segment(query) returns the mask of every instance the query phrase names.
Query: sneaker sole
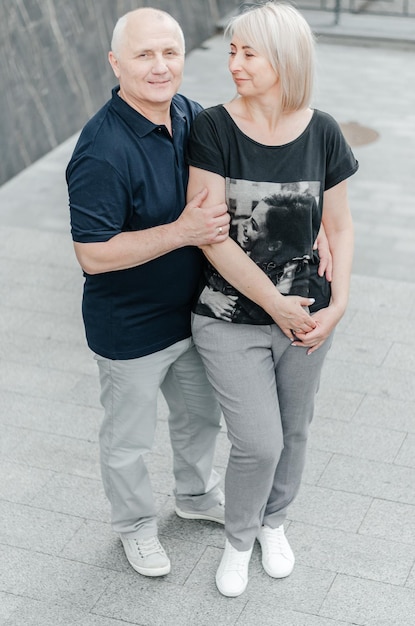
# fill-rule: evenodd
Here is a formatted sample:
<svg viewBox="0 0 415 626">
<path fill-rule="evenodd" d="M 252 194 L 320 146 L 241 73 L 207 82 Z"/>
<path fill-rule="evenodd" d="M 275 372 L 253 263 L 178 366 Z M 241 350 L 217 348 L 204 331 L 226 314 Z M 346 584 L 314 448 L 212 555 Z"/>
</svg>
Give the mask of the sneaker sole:
<svg viewBox="0 0 415 626">
<path fill-rule="evenodd" d="M 295 558 L 290 567 L 289 569 L 287 565 L 287 569 L 286 572 L 280 573 L 276 575 L 265 565 L 264 560 L 261 560 L 264 571 L 271 577 L 277 579 L 279 579 L 287 577 L 291 574 L 294 568 L 295 562 Z M 257 538 L 258 542 L 260 545 L 262 551 L 262 544 L 258 536 Z"/>
<path fill-rule="evenodd" d="M 171 567 L 171 563 L 162 568 L 144 568 L 137 566 L 130 561 L 128 561 L 132 568 L 137 572 L 142 575 L 149 577 L 157 577 L 166 575 L 170 573 Z"/>
<path fill-rule="evenodd" d="M 192 513 L 183 511 L 176 507 L 175 512 L 177 516 L 183 519 L 194 520 L 210 521 L 224 525 L 224 519 L 220 518 L 217 518 L 213 516 L 205 515 L 201 512 L 194 512 Z"/>
<path fill-rule="evenodd" d="M 237 597 L 241 595 L 245 592 L 248 582 L 240 591 L 234 592 L 227 592 L 221 588 L 221 587 L 217 580 L 216 581 L 216 586 L 218 590 L 223 596 L 228 597 Z"/>
</svg>

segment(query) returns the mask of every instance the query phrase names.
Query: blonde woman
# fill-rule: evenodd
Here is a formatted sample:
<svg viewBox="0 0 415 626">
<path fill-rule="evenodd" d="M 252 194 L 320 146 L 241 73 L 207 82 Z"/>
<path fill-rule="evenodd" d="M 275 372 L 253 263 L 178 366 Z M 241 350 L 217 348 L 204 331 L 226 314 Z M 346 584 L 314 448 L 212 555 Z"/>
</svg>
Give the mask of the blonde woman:
<svg viewBox="0 0 415 626">
<path fill-rule="evenodd" d="M 215 579 L 219 591 L 226 596 L 239 596 L 248 584 L 248 567 L 255 539 L 261 544 L 263 569 L 273 578 L 289 576 L 296 560 L 283 531 L 287 512 L 299 489 L 305 459 L 307 436 L 322 367 L 332 340 L 334 329 L 346 310 L 353 253 L 353 229 L 347 196 L 347 180 L 359 166 L 333 117 L 310 107 L 314 69 L 314 40 L 308 24 L 297 10 L 286 4 L 267 1 L 235 17 L 226 30 L 230 38 L 229 68 L 239 96 L 233 100 L 200 113 L 193 124 L 188 149 L 190 167 L 189 198 L 203 186 L 210 190 L 203 206 L 208 207 L 226 200 L 231 217 L 231 236 L 225 242 L 201 247 L 207 259 L 204 288 L 194 310 L 192 334 L 220 402 L 226 422 L 231 448 L 225 483 L 225 550 Z M 323 224 L 332 254 L 332 283 L 318 273 L 319 257 L 313 245 Z M 265 205 L 272 204 L 272 229 L 268 224 L 266 254 L 255 251 L 265 247 L 250 245 L 266 224 Z M 219 315 L 227 300 L 227 315 Z M 290 267 L 288 291 L 286 267 Z"/>
</svg>

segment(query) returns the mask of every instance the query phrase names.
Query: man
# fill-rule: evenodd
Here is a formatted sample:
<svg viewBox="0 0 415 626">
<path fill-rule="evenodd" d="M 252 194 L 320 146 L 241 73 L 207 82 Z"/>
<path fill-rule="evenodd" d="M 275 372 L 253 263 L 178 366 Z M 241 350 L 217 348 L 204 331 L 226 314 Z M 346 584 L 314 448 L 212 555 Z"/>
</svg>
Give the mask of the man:
<svg viewBox="0 0 415 626">
<path fill-rule="evenodd" d="M 212 469 L 215 441 L 220 425 L 220 411 L 190 336 L 190 312 L 200 276 L 201 254 L 196 246 L 223 241 L 228 236 L 229 220 L 225 203 L 208 210 L 199 208 L 207 193 L 203 190 L 185 206 L 187 175 L 184 152 L 190 124 L 202 107 L 177 93 L 182 77 L 184 62 L 184 39 L 180 26 L 168 13 L 150 8 L 140 8 L 121 17 L 114 28 L 109 61 L 120 85 L 113 90 L 111 100 L 88 122 L 82 132 L 67 169 L 72 233 L 76 255 L 85 275 L 83 314 L 88 345 L 94 352 L 99 368 L 102 402 L 105 413 L 100 433 L 101 468 L 104 488 L 111 505 L 113 529 L 120 535 L 127 558 L 134 569 L 143 575 L 160 576 L 170 572 L 170 561 L 158 539 L 154 499 L 143 457 L 152 447 L 156 422 L 158 391 L 162 391 L 170 410 L 169 421 L 175 481 L 176 513 L 182 518 L 211 520 L 224 524 L 223 495 L 218 486 L 219 477 Z"/>
</svg>

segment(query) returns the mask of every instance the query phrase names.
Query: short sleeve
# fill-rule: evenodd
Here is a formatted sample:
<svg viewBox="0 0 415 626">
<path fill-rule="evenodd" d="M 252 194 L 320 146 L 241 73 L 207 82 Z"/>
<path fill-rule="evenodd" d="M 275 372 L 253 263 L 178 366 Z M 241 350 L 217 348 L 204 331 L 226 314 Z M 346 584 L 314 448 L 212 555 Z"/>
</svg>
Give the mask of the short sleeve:
<svg viewBox="0 0 415 626">
<path fill-rule="evenodd" d="M 325 190 L 328 190 L 351 176 L 358 170 L 359 164 L 345 138 L 338 123 L 329 115 L 325 113 L 326 121 L 326 167 Z"/>
<path fill-rule="evenodd" d="M 202 169 L 215 173 L 223 177 L 226 175 L 224 156 L 226 149 L 221 140 L 220 126 L 212 113 L 216 109 L 207 109 L 199 114 L 192 124 L 188 141 L 186 155 L 187 164 Z"/>
<path fill-rule="evenodd" d="M 69 164 L 66 175 L 68 184 L 72 237 L 74 241 L 82 243 L 99 242 L 107 241 L 114 236 L 122 231 L 127 218 L 126 207 L 130 206 L 130 200 L 125 186 L 116 170 L 107 162 L 85 154 Z"/>
</svg>

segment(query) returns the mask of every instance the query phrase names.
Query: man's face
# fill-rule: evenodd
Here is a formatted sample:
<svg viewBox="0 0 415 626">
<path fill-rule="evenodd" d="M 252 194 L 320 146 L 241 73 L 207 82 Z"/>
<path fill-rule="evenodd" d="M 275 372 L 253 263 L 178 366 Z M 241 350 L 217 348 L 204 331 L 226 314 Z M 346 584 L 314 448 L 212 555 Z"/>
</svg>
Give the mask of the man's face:
<svg viewBox="0 0 415 626">
<path fill-rule="evenodd" d="M 145 111 L 149 107 L 160 104 L 169 103 L 178 90 L 182 80 L 184 61 L 184 52 L 182 40 L 174 22 L 169 19 L 151 15 L 131 15 L 127 24 L 118 50 L 109 54 L 109 60 L 114 72 L 120 83 L 120 96 L 136 109 Z"/>
</svg>

